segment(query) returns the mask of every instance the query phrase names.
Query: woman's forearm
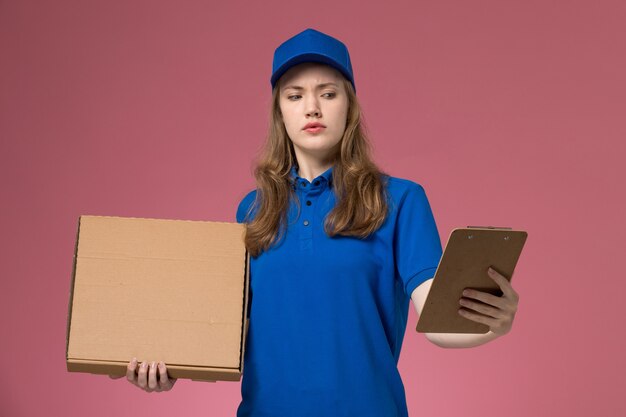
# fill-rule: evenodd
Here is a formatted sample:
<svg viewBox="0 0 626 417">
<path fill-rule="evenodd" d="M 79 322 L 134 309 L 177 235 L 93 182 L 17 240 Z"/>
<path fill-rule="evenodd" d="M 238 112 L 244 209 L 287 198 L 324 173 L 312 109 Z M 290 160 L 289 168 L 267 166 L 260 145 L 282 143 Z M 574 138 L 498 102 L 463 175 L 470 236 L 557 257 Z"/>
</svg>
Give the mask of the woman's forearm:
<svg viewBox="0 0 626 417">
<path fill-rule="evenodd" d="M 495 339 L 500 336 L 489 330 L 486 334 L 473 334 L 451 333 L 425 333 L 426 338 L 435 345 L 445 348 L 470 348 L 482 345 Z"/>
</svg>

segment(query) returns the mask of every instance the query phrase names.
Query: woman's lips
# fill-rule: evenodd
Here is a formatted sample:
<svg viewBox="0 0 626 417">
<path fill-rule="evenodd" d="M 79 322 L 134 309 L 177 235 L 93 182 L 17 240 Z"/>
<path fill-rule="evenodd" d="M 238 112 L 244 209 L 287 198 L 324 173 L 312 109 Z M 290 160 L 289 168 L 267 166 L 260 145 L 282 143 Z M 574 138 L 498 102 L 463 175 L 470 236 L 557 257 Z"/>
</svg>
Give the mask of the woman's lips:
<svg viewBox="0 0 626 417">
<path fill-rule="evenodd" d="M 305 129 L 306 132 L 313 133 L 317 133 L 321 131 L 326 128 L 320 126 L 316 126 L 318 127 L 313 127 Z"/>
</svg>

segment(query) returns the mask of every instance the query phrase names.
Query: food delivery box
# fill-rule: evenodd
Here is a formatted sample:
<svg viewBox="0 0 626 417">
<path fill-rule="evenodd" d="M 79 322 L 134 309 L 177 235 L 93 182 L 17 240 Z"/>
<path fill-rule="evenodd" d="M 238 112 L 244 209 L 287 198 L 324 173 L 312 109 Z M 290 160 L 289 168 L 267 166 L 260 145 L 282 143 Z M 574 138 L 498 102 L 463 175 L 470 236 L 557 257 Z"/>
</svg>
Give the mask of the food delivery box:
<svg viewBox="0 0 626 417">
<path fill-rule="evenodd" d="M 210 381 L 221 380 L 236 381 L 241 379 L 248 319 L 249 260 L 243 239 L 245 225 L 236 223 L 81 215 L 79 219 L 70 292 L 67 334 L 66 357 L 68 371 L 125 376 L 128 363 L 134 356 L 141 361 L 164 361 L 171 377 Z"/>
</svg>

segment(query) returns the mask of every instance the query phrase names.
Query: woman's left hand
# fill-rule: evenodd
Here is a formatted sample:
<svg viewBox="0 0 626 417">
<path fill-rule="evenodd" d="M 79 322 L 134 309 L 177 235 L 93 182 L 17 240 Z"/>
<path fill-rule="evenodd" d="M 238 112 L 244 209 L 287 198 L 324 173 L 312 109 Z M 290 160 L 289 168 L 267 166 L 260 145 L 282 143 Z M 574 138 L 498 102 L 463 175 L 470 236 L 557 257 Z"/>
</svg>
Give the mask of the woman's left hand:
<svg viewBox="0 0 626 417">
<path fill-rule="evenodd" d="M 489 326 L 490 331 L 500 336 L 509 332 L 511 328 L 518 306 L 519 296 L 505 277 L 493 269 L 489 267 L 488 274 L 498 285 L 502 291 L 503 296 L 496 296 L 491 294 L 468 288 L 463 291 L 463 296 L 459 301 L 460 305 L 464 307 L 459 309 L 459 314 L 473 321 Z"/>
</svg>

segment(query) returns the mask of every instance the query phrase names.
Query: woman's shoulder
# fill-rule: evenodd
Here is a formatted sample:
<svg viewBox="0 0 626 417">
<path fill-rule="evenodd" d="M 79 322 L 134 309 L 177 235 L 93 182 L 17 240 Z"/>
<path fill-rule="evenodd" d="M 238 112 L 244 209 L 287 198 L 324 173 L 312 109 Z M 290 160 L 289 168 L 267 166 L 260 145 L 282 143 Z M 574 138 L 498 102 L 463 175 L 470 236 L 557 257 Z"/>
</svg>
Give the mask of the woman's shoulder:
<svg viewBox="0 0 626 417">
<path fill-rule="evenodd" d="M 403 178 L 388 176 L 387 187 L 388 202 L 392 211 L 405 218 L 413 218 L 421 213 L 424 214 L 431 212 L 430 204 L 424 188 L 420 183 L 407 178 Z"/>
<path fill-rule="evenodd" d="M 408 193 L 425 193 L 424 187 L 419 183 L 415 181 L 409 179 L 387 175 L 385 175 L 387 189 L 391 196 L 400 199 Z"/>
<path fill-rule="evenodd" d="M 430 207 L 430 203 L 425 190 L 422 184 L 413 180 L 399 177 L 387 176 L 387 200 L 393 212 L 398 212 L 413 213 L 418 212 Z"/>
<path fill-rule="evenodd" d="M 236 214 L 236 219 L 238 223 L 242 223 L 246 217 L 256 197 L 257 191 L 255 188 L 246 194 L 241 200 L 238 206 Z"/>
</svg>

